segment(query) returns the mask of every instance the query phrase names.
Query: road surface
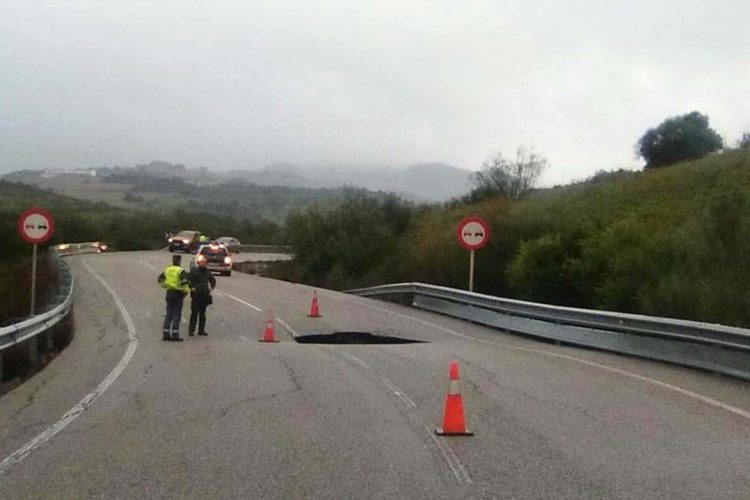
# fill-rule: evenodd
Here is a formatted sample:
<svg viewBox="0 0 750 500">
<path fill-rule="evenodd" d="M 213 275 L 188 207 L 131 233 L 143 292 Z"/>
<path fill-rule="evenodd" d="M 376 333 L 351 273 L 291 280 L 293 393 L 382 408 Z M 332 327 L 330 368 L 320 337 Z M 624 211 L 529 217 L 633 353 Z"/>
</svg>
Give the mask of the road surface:
<svg viewBox="0 0 750 500">
<path fill-rule="evenodd" d="M 317 290 L 322 318 L 308 318 L 313 288 L 238 273 L 218 279 L 217 293 L 208 313 L 208 337 L 189 337 L 182 344 L 160 340 L 165 300 L 155 278 L 171 258 L 163 252 L 134 252 L 68 257 L 77 279 L 74 342 L 42 372 L 0 399 L 0 498 L 218 498 L 747 498 L 750 494 L 750 384 L 697 371 L 610 354 L 542 343 L 430 313 L 325 290 Z M 471 437 L 438 437 L 433 431 L 440 423 L 450 361 L 460 363 L 460 385 Z M 336 345 L 296 343 L 294 336 L 361 331 L 422 341 L 396 345 Z M 258 343 L 268 310 L 273 310 L 277 343 Z"/>
</svg>

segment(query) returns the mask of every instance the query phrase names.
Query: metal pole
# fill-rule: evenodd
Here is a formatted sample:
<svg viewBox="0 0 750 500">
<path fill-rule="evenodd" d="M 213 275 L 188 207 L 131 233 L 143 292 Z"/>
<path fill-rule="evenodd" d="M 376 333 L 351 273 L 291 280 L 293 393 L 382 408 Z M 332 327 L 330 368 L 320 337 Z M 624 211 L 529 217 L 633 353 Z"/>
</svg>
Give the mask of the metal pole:
<svg viewBox="0 0 750 500">
<path fill-rule="evenodd" d="M 470 261 L 469 282 L 469 291 L 473 291 L 473 285 L 474 265 L 475 250 L 470 250 Z"/>
<path fill-rule="evenodd" d="M 35 242 L 33 245 L 32 265 L 31 288 L 31 295 L 30 316 L 34 315 L 35 304 L 36 284 L 37 262 L 37 245 Z"/>
</svg>

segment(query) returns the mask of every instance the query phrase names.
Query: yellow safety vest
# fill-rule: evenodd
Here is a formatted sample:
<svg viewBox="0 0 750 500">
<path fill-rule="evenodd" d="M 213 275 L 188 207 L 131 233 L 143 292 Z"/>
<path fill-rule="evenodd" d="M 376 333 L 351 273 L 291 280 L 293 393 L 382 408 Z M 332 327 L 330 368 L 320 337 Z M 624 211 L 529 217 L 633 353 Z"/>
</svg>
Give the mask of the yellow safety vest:
<svg viewBox="0 0 750 500">
<path fill-rule="evenodd" d="M 189 290 L 189 286 L 187 280 L 181 278 L 182 273 L 185 272 L 180 266 L 170 265 L 163 272 L 165 280 L 162 283 L 162 287 L 168 290 L 179 290 L 187 293 Z"/>
</svg>

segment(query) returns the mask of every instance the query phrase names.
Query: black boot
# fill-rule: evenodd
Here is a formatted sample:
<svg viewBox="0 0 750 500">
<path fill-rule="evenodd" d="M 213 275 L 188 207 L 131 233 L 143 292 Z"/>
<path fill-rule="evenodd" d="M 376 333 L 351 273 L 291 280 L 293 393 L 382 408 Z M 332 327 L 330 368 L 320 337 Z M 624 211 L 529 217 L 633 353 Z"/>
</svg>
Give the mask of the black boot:
<svg viewBox="0 0 750 500">
<path fill-rule="evenodd" d="M 204 332 L 199 332 L 198 335 L 203 336 L 207 336 L 208 334 L 207 332 L 203 331 Z"/>
<path fill-rule="evenodd" d="M 171 340 L 174 341 L 181 341 L 185 340 L 183 338 L 179 336 L 179 333 L 173 333 L 172 336 Z"/>
<path fill-rule="evenodd" d="M 169 332 L 163 332 L 163 341 L 170 341 L 172 340 L 170 336 Z"/>
</svg>

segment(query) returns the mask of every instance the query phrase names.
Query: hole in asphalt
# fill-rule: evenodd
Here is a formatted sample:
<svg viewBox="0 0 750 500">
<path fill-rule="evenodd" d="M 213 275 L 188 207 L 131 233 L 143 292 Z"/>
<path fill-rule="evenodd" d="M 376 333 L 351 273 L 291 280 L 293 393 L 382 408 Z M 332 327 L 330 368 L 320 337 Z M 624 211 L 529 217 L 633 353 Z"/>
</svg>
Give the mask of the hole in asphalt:
<svg viewBox="0 0 750 500">
<path fill-rule="evenodd" d="M 319 344 L 399 344 L 422 343 L 425 342 L 416 340 L 384 335 L 378 335 L 365 332 L 335 332 L 331 334 L 323 334 L 303 335 L 295 337 L 296 342 L 300 343 Z"/>
</svg>

